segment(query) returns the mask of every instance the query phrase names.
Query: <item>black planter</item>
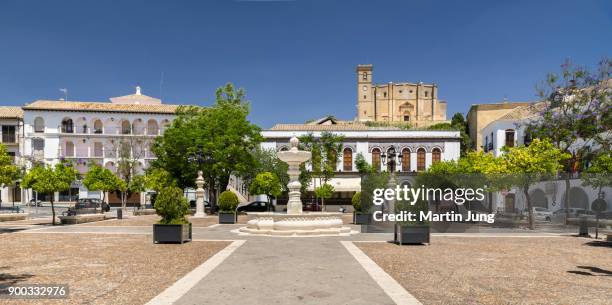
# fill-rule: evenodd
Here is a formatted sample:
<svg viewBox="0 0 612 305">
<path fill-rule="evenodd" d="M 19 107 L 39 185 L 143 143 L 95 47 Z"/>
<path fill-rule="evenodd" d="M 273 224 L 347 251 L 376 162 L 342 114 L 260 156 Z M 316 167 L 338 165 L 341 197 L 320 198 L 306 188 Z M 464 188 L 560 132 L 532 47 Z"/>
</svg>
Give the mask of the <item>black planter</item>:
<svg viewBox="0 0 612 305">
<path fill-rule="evenodd" d="M 417 244 L 430 243 L 430 229 L 429 225 L 404 225 L 396 224 L 395 227 L 394 238 L 394 242 L 400 245 L 407 244 Z"/>
<path fill-rule="evenodd" d="M 235 220 L 236 218 L 235 213 L 233 213 L 219 212 L 219 223 L 222 224 L 235 224 Z"/>
<path fill-rule="evenodd" d="M 367 225 L 371 223 L 372 218 L 372 214 L 356 213 L 355 212 L 354 222 L 355 224 L 360 225 Z"/>
<path fill-rule="evenodd" d="M 154 243 L 183 243 L 192 240 L 192 227 L 191 223 L 188 224 L 153 224 L 153 237 Z"/>
</svg>

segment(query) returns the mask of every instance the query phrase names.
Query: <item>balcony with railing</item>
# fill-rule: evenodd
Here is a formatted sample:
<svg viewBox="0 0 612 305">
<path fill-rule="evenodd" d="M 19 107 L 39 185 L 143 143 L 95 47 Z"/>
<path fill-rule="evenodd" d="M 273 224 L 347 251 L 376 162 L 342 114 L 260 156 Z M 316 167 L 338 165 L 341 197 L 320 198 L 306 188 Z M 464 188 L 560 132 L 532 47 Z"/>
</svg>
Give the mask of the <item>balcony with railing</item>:
<svg viewBox="0 0 612 305">
<path fill-rule="evenodd" d="M 86 126 L 79 126 L 75 127 L 71 126 L 62 125 L 57 127 L 61 134 L 90 135 L 107 135 L 130 136 L 160 136 L 162 131 L 156 128 L 152 129 L 145 128 L 129 128 L 115 127 L 93 128 Z"/>
</svg>

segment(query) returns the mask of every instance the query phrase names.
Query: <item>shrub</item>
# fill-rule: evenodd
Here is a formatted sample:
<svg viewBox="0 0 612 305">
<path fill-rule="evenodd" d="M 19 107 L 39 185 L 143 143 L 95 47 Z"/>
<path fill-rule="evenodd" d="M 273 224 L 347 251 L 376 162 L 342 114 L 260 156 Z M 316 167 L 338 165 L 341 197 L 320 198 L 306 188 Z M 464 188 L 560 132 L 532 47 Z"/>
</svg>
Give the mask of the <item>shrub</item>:
<svg viewBox="0 0 612 305">
<path fill-rule="evenodd" d="M 187 200 L 183 195 L 183 191 L 177 187 L 164 187 L 157 195 L 154 205 L 157 214 L 163 218 L 157 223 L 164 224 L 185 224 L 189 223 L 185 216 L 189 213 L 190 206 Z"/>
<path fill-rule="evenodd" d="M 239 202 L 237 195 L 232 192 L 227 190 L 223 192 L 222 192 L 219 197 L 219 206 L 220 212 L 230 213 L 234 213 L 235 212 Z"/>
<path fill-rule="evenodd" d="M 353 195 L 352 200 L 352 204 L 354 208 L 355 212 L 361 212 L 361 192 L 357 192 Z"/>
</svg>

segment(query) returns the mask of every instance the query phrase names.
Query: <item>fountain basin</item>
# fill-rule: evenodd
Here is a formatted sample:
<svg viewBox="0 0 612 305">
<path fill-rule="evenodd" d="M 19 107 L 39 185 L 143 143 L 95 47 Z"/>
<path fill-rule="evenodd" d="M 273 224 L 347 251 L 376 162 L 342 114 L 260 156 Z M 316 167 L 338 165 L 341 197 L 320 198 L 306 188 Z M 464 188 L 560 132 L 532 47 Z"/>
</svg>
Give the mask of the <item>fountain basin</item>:
<svg viewBox="0 0 612 305">
<path fill-rule="evenodd" d="M 247 226 L 239 229 L 239 232 L 258 235 L 283 236 L 338 236 L 351 234 L 351 228 L 343 226 L 342 213 L 326 212 L 294 213 L 279 213 L 265 212 L 263 213 L 247 213 L 250 219 L 247 223 Z"/>
</svg>

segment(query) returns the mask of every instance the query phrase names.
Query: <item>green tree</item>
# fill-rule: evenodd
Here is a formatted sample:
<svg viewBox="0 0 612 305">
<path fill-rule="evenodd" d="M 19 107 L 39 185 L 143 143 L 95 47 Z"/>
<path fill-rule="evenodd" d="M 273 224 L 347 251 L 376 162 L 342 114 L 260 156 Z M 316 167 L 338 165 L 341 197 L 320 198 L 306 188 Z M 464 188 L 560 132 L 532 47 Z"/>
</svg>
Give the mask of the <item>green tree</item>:
<svg viewBox="0 0 612 305">
<path fill-rule="evenodd" d="M 316 197 L 321 198 L 323 207 L 324 207 L 324 200 L 332 197 L 334 192 L 335 192 L 335 188 L 331 185 L 327 183 L 324 183 L 318 187 L 314 190 Z"/>
<path fill-rule="evenodd" d="M 14 185 L 17 180 L 20 176 L 20 171 L 18 167 L 13 163 L 4 145 L 0 143 L 0 189 L 6 186 L 10 185 Z"/>
<path fill-rule="evenodd" d="M 282 185 L 278 177 L 274 173 L 268 172 L 263 172 L 258 174 L 252 182 L 249 187 L 249 194 L 266 194 L 268 201 L 268 210 L 271 206 L 271 197 L 279 197 L 282 193 Z"/>
<path fill-rule="evenodd" d="M 343 136 L 334 134 L 329 132 L 323 132 L 320 137 L 316 137 L 311 133 L 304 135 L 299 138 L 300 142 L 300 148 L 312 152 L 311 159 L 300 166 L 300 181 L 302 184 L 302 191 L 305 191 L 310 184 L 314 182 L 313 188 L 317 190 L 317 182 L 320 187 L 327 183 L 334 177 L 336 172 L 337 162 L 341 155 Z M 319 198 L 315 191 L 315 203 Z M 322 202 L 324 208 L 324 199 Z"/>
<path fill-rule="evenodd" d="M 153 190 L 158 193 L 164 188 L 169 187 L 176 186 L 176 183 L 171 174 L 163 169 L 155 168 L 147 172 L 144 178 L 144 186 L 148 189 Z"/>
<path fill-rule="evenodd" d="M 612 152 L 608 151 L 604 151 L 597 155 L 593 160 L 591 165 L 583 175 L 582 174 L 583 185 L 592 187 L 598 191 L 598 198 L 602 198 L 603 193 L 602 191 L 603 187 L 608 187 L 612 186 Z"/>
<path fill-rule="evenodd" d="M 366 160 L 362 153 L 358 153 L 356 156 L 355 162 L 356 168 L 361 177 L 368 174 L 372 173 L 376 171 Z"/>
<path fill-rule="evenodd" d="M 450 123 L 440 123 L 429 126 L 426 130 L 453 130 L 460 131 L 460 152 L 461 156 L 466 156 L 469 151 L 470 151 L 472 143 L 468 133 L 468 127 L 467 122 L 464 117 L 462 113 L 455 113 L 452 118 Z"/>
<path fill-rule="evenodd" d="M 119 178 L 108 169 L 95 164 L 91 164 L 82 182 L 87 189 L 91 191 L 102 191 L 102 201 L 105 202 L 106 192 L 110 192 L 114 191 L 118 189 L 121 182 Z"/>
<path fill-rule="evenodd" d="M 151 166 L 168 171 L 181 188 L 194 187 L 198 169 L 202 170 L 206 188 L 209 189 L 211 201 L 214 205 L 217 192 L 226 189 L 231 175 L 244 176 L 254 165 L 254 159 L 252 153 L 261 141 L 260 128 L 250 122 L 247 117 L 249 113 L 250 104 L 246 101 L 244 90 L 240 89 L 236 90 L 231 83 L 216 90 L 216 102 L 212 107 L 206 108 L 193 106 L 180 108 L 177 116 L 170 127 L 165 130 L 164 134 L 156 139 L 153 150 L 158 159 Z M 187 158 L 198 151 L 200 146 L 208 161 L 201 165 L 188 162 Z"/>
<path fill-rule="evenodd" d="M 64 163 L 60 162 L 54 166 L 35 165 L 24 177 L 22 183 L 23 187 L 30 188 L 39 193 L 46 194 L 51 194 L 50 199 L 52 214 L 52 224 L 55 225 L 55 215 L 56 215 L 54 207 L 53 193 L 69 190 L 71 184 L 77 177 L 78 171 L 69 163 Z"/>
<path fill-rule="evenodd" d="M 254 165 L 245 171 L 244 180 L 249 186 L 257 175 L 261 173 L 268 172 L 273 173 L 280 180 L 282 191 L 286 191 L 289 180 L 288 169 L 288 165 L 277 157 L 275 149 L 264 149 L 257 146 L 252 153 L 254 161 Z"/>
<path fill-rule="evenodd" d="M 572 156 L 555 147 L 547 140 L 542 140 L 536 139 L 528 146 L 505 148 L 505 152 L 501 157 L 508 173 L 512 175 L 511 183 L 516 186 L 522 189 L 526 199 L 529 216 L 529 225 L 530 229 L 534 229 L 533 206 L 529 194 L 529 189 L 532 184 L 547 176 L 558 173 L 562 168 L 561 162 Z"/>
<path fill-rule="evenodd" d="M 612 126 L 612 114 L 610 110 L 612 106 L 610 82 L 612 75 L 612 60 L 605 58 L 599 64 L 598 71 L 591 71 L 586 68 L 573 65 L 569 60 L 562 65 L 560 74 L 549 73 L 544 81 L 536 87 L 542 101 L 533 105 L 533 111 L 540 115 L 537 119 L 530 120 L 523 125 L 527 134 L 535 138 L 547 139 L 558 149 L 562 152 L 575 154 L 573 158 L 567 159 L 563 169 L 565 173 L 565 188 L 566 192 L 564 205 L 567 212 L 567 219 L 569 215 L 569 200 L 570 180 L 572 173 L 583 166 L 579 161 L 590 158 L 589 153 L 593 142 L 600 143 L 602 151 L 609 151 L 612 138 L 608 136 Z"/>
<path fill-rule="evenodd" d="M 170 186 L 161 189 L 154 204 L 155 212 L 163 218 L 157 223 L 164 224 L 185 224 L 189 223 L 186 217 L 189 212 L 190 207 L 188 202 L 180 188 L 174 186 Z"/>
<path fill-rule="evenodd" d="M 239 203 L 237 195 L 231 191 L 227 190 L 223 192 L 222 192 L 219 197 L 219 204 L 220 212 L 231 213 L 235 213 L 238 205 Z"/>
<path fill-rule="evenodd" d="M 125 211 L 127 204 L 127 200 L 134 194 L 143 191 L 143 178 L 137 173 L 140 166 L 141 168 L 141 160 L 145 158 L 147 149 L 151 145 L 151 140 L 145 136 L 129 136 L 131 137 L 126 137 L 112 143 L 112 151 L 117 152 L 116 171 L 115 173 L 117 177 L 124 182 L 116 188 L 120 193 L 122 208 Z"/>
</svg>

